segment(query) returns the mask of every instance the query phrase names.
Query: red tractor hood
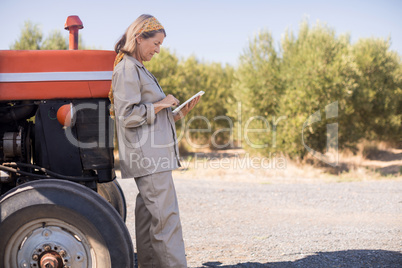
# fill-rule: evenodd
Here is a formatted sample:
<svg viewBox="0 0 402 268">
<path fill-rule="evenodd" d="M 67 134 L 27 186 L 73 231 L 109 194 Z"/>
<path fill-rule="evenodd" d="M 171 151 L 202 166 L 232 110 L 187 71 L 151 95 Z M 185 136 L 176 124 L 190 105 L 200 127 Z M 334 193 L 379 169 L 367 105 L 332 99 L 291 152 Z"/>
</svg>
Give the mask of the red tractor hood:
<svg viewBox="0 0 402 268">
<path fill-rule="evenodd" d="M 106 98 L 110 89 L 114 59 L 117 54 L 113 51 L 90 50 L 3 50 L 0 53 L 0 101 L 15 100 L 32 100 L 78 98 Z"/>
</svg>

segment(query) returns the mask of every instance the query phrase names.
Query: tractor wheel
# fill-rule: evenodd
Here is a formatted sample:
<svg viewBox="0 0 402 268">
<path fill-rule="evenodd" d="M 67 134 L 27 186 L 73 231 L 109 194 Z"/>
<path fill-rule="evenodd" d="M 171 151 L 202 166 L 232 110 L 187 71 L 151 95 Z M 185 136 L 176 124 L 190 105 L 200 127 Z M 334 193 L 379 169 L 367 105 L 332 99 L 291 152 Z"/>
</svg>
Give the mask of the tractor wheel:
<svg viewBox="0 0 402 268">
<path fill-rule="evenodd" d="M 113 181 L 105 183 L 98 183 L 97 187 L 98 189 L 98 193 L 110 203 L 116 210 L 120 215 L 124 222 L 126 221 L 126 212 L 127 212 L 125 199 L 124 194 L 117 180 L 113 180 Z"/>
<path fill-rule="evenodd" d="M 134 267 L 134 255 L 132 242 L 128 231 L 120 216 L 112 206 L 100 196 L 88 188 L 76 183 L 65 181 L 50 179 L 26 183 L 10 191 L 0 198 L 0 267 L 10 268 L 17 267 L 80 267 L 104 268 L 117 267 Z"/>
</svg>

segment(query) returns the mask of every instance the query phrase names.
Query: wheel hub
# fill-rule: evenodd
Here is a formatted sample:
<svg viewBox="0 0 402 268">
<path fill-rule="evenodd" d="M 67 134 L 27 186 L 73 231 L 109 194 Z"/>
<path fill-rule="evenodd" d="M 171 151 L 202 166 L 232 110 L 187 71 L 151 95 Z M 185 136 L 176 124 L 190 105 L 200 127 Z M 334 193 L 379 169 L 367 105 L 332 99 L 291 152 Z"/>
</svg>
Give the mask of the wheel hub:
<svg viewBox="0 0 402 268">
<path fill-rule="evenodd" d="M 26 225 L 17 232 L 11 242 L 11 248 L 5 253 L 17 256 L 18 267 L 48 268 L 79 267 L 79 268 L 92 267 L 91 249 L 89 248 L 89 244 L 84 235 L 79 232 L 76 228 L 63 222 L 56 220 L 42 221 L 31 222 Z"/>
<path fill-rule="evenodd" d="M 40 259 L 39 264 L 41 268 L 62 268 L 63 266 L 63 260 L 61 256 L 58 253 L 54 251 L 45 252 L 45 253 Z"/>
</svg>

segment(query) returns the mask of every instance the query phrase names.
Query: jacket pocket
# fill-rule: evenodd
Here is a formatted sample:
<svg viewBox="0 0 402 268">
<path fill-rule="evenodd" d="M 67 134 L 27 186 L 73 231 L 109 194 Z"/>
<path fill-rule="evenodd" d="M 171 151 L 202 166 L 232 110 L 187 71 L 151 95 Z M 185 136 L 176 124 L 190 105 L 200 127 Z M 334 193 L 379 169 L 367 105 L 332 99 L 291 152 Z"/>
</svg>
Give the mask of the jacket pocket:
<svg viewBox="0 0 402 268">
<path fill-rule="evenodd" d="M 166 96 L 156 83 L 157 82 L 151 82 L 153 83 L 149 83 L 141 84 L 141 102 L 145 102 L 152 103 L 159 101 L 166 97 Z"/>
</svg>

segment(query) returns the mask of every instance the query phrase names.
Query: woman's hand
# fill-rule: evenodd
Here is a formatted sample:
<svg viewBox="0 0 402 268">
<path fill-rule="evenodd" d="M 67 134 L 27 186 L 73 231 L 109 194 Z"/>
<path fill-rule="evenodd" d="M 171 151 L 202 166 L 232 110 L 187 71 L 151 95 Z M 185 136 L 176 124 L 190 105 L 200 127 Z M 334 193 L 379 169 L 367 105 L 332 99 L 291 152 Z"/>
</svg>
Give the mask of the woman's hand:
<svg viewBox="0 0 402 268">
<path fill-rule="evenodd" d="M 201 97 L 202 96 L 198 96 L 185 105 L 180 111 L 174 114 L 173 114 L 175 122 L 186 116 L 195 106 L 199 101 Z"/>
<path fill-rule="evenodd" d="M 155 113 L 156 114 L 163 109 L 166 108 L 174 106 L 176 106 L 180 103 L 173 95 L 169 94 L 169 95 L 165 97 L 165 98 L 160 101 L 154 103 L 154 107 Z"/>
</svg>

